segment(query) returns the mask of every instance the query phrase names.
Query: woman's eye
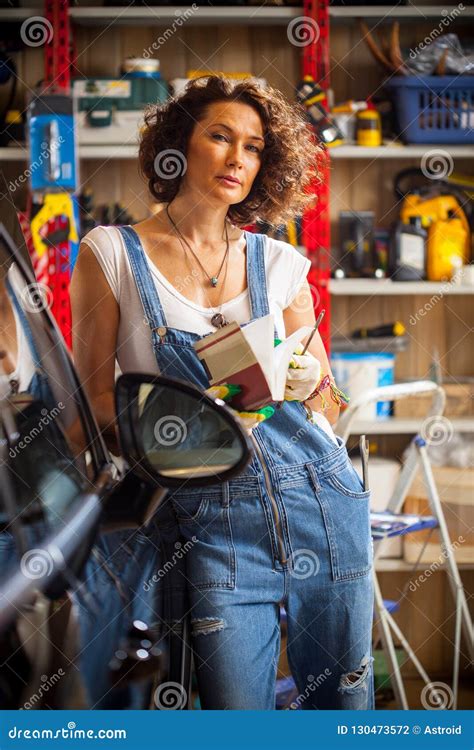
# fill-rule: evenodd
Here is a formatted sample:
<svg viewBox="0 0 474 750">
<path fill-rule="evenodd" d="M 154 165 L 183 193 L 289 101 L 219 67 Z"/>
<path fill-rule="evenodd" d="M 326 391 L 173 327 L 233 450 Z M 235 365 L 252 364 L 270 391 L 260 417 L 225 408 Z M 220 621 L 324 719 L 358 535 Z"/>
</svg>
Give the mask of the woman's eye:
<svg viewBox="0 0 474 750">
<path fill-rule="evenodd" d="M 228 141 L 228 139 L 225 135 L 217 133 L 211 135 L 215 139 L 223 139 L 224 141 Z M 252 144 L 248 146 L 249 149 L 253 149 L 255 153 L 260 154 L 263 152 L 257 147 Z"/>
</svg>

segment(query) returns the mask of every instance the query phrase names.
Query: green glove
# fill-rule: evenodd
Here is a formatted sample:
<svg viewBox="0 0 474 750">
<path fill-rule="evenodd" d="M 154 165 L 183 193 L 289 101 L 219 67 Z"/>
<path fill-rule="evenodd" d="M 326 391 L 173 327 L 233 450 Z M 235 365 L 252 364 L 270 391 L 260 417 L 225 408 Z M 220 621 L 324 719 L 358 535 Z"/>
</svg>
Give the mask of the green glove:
<svg viewBox="0 0 474 750">
<path fill-rule="evenodd" d="M 275 412 L 275 407 L 268 405 L 256 411 L 242 411 L 234 410 L 239 420 L 249 436 L 253 428 L 257 426 L 262 422 L 271 417 Z M 241 392 L 241 387 L 234 384 L 220 384 L 222 385 L 212 386 L 205 391 L 207 395 L 214 399 L 218 398 L 228 403 L 236 394 Z M 231 403 L 228 404 L 233 408 Z"/>
</svg>

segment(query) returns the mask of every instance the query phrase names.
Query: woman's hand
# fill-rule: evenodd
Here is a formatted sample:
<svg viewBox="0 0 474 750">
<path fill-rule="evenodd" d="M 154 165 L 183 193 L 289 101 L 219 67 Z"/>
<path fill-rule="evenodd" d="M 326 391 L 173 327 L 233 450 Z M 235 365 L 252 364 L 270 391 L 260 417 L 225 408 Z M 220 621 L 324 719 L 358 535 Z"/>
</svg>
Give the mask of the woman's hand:
<svg viewBox="0 0 474 750">
<path fill-rule="evenodd" d="M 205 391 L 207 395 L 214 399 L 220 399 L 224 401 L 232 408 L 235 413 L 236 417 L 249 436 L 254 428 L 262 422 L 271 417 L 275 413 L 275 408 L 271 406 L 266 406 L 259 410 L 255 411 L 239 411 L 233 408 L 231 403 L 229 403 L 234 396 L 242 390 L 239 386 L 232 384 L 224 384 L 216 386 L 212 386 Z"/>
<path fill-rule="evenodd" d="M 314 308 L 311 291 L 308 281 L 305 281 L 296 295 L 292 303 L 283 312 L 286 338 L 305 325 L 314 327 L 315 323 Z M 309 344 L 308 350 L 321 364 L 321 377 L 328 375 L 332 378 L 331 368 L 318 330 Z M 318 395 L 306 403 L 312 410 L 322 412 L 331 424 L 335 424 L 339 414 L 339 405 L 331 399 L 327 400 L 326 405 L 322 401 L 321 396 Z"/>
<path fill-rule="evenodd" d="M 320 380 L 321 374 L 321 363 L 310 352 L 306 352 L 303 356 L 303 346 L 299 343 L 289 364 L 285 390 L 285 400 L 290 401 L 304 401 L 314 392 Z"/>
</svg>

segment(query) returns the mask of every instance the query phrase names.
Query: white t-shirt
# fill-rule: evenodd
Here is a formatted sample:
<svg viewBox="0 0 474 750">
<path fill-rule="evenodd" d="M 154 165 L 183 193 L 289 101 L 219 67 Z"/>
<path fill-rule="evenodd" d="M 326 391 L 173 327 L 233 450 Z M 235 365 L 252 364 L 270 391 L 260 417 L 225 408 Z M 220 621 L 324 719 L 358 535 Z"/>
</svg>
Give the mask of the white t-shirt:
<svg viewBox="0 0 474 750">
<path fill-rule="evenodd" d="M 101 267 L 120 308 L 120 318 L 117 342 L 117 361 L 122 372 L 137 371 L 155 373 L 159 372 L 152 346 L 151 332 L 145 317 L 121 233 L 116 226 L 98 226 L 90 231 L 82 240 L 90 246 Z M 283 312 L 293 301 L 308 273 L 311 263 L 289 243 L 266 237 L 265 256 L 265 268 L 270 312 L 274 315 L 276 328 L 280 338 L 285 338 Z M 181 294 L 146 256 L 147 260 L 165 315 L 167 326 L 203 335 L 216 330 L 210 321 L 216 310 L 203 307 L 194 303 Z M 221 311 L 227 320 L 243 324 L 251 319 L 249 294 L 247 289 L 236 297 L 222 305 Z"/>
<path fill-rule="evenodd" d="M 142 307 L 121 233 L 114 226 L 97 226 L 81 240 L 90 246 L 101 267 L 120 308 L 120 318 L 117 339 L 117 362 L 121 372 L 136 371 L 160 374 L 153 350 L 151 332 Z M 270 312 L 274 315 L 278 335 L 282 339 L 286 338 L 283 316 L 283 312 L 294 300 L 308 273 L 311 262 L 297 251 L 291 244 L 265 236 L 265 249 L 264 254 L 267 291 Z M 163 308 L 168 326 L 202 335 L 216 331 L 210 320 L 216 310 L 203 307 L 189 300 L 178 291 L 146 256 L 147 261 Z M 250 298 L 246 290 L 222 306 L 221 310 L 227 320 L 243 324 L 251 319 Z M 324 415 L 313 411 L 313 420 L 337 443 L 330 424 Z"/>
</svg>

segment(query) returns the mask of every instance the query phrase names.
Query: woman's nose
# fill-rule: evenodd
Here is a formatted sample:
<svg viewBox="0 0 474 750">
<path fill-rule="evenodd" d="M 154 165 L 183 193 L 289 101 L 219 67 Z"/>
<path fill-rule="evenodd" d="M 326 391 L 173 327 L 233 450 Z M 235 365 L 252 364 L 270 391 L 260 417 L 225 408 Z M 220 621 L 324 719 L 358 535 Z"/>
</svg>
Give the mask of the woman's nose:
<svg viewBox="0 0 474 750">
<path fill-rule="evenodd" d="M 235 143 L 230 149 L 228 154 L 227 163 L 230 165 L 242 165 L 243 161 L 243 149 L 241 145 Z"/>
</svg>

